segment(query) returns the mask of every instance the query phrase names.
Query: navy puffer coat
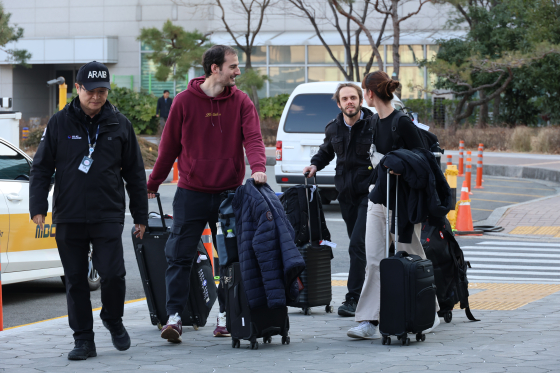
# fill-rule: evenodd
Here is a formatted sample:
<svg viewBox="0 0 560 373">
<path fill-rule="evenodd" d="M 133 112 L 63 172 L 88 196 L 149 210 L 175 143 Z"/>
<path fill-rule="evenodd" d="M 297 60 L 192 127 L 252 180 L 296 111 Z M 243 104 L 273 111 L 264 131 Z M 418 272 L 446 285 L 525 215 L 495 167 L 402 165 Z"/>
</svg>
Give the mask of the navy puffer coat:
<svg viewBox="0 0 560 373">
<path fill-rule="evenodd" d="M 248 299 L 250 308 L 266 306 L 272 309 L 287 306 L 287 299 L 295 300 L 299 294 L 297 283 L 297 278 L 305 268 L 305 263 L 299 251 L 294 243 L 295 234 L 292 227 L 288 221 L 280 201 L 268 184 L 256 185 L 253 179 L 248 179 L 245 185 L 239 187 L 232 202 L 232 206 L 236 217 L 236 225 L 240 266 L 242 278 Z"/>
</svg>

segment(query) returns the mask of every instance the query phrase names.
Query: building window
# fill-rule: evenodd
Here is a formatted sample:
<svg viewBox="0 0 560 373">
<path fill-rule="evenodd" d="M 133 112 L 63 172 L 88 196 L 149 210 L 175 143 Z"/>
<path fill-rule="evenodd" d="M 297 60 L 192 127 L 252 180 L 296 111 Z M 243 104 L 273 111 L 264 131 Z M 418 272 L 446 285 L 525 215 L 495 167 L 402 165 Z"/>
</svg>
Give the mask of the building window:
<svg viewBox="0 0 560 373">
<path fill-rule="evenodd" d="M 367 45 L 360 45 L 359 50 L 358 59 L 358 63 L 361 64 L 359 65 L 364 64 L 364 65 L 368 63 L 373 53 L 373 50 L 369 44 Z M 383 60 L 384 56 L 384 46 L 380 45 L 378 49 L 379 52 Z M 377 59 L 375 56 L 372 63 L 377 64 Z M 355 48 L 352 48 L 352 56 L 354 53 Z"/>
<path fill-rule="evenodd" d="M 424 59 L 424 45 L 399 45 L 400 64 L 417 64 L 419 61 Z M 393 62 L 393 45 L 387 45 L 387 63 L 392 64 Z"/>
<path fill-rule="evenodd" d="M 269 83 L 269 96 L 274 96 L 283 93 L 290 93 L 300 84 L 305 82 L 305 67 L 270 67 L 269 69 L 269 76 L 271 80 Z"/>
<path fill-rule="evenodd" d="M 416 86 L 424 87 L 424 69 L 412 66 L 401 66 L 399 73 L 399 80 L 402 86 L 400 100 L 408 99 L 412 99 L 423 98 L 423 92 L 415 88 Z M 389 76 L 391 76 L 393 72 L 393 66 L 387 67 L 386 71 Z"/>
<path fill-rule="evenodd" d="M 259 98 L 262 98 L 267 97 L 267 85 L 265 81 L 262 88 L 257 91 Z M 267 68 L 264 66 L 260 67 L 253 67 L 253 70 L 257 71 L 260 75 L 267 75 Z M 241 74 L 243 75 L 245 71 L 245 67 L 240 67 Z M 250 92 L 245 92 L 248 93 Z"/>
<path fill-rule="evenodd" d="M 305 46 L 269 46 L 269 64 L 279 64 L 283 65 L 290 64 L 305 64 Z"/>
<path fill-rule="evenodd" d="M 439 45 L 427 45 L 427 60 L 431 60 L 436 57 L 437 54 L 439 50 Z"/>
<path fill-rule="evenodd" d="M 334 81 L 344 81 L 345 79 L 344 75 L 338 67 L 308 67 L 308 82 Z"/>
<path fill-rule="evenodd" d="M 320 45 L 321 46 L 308 46 L 308 64 L 335 64 L 334 60 L 330 56 L 327 50 L 324 46 Z M 335 58 L 341 63 L 345 63 L 345 50 L 343 46 L 338 46 L 329 46 Z"/>
<path fill-rule="evenodd" d="M 251 51 L 251 64 L 267 64 L 266 54 L 267 56 L 266 46 L 254 46 Z M 246 64 L 246 56 L 244 52 L 238 47 L 233 47 L 238 51 L 238 55 L 239 63 L 242 65 Z"/>
</svg>

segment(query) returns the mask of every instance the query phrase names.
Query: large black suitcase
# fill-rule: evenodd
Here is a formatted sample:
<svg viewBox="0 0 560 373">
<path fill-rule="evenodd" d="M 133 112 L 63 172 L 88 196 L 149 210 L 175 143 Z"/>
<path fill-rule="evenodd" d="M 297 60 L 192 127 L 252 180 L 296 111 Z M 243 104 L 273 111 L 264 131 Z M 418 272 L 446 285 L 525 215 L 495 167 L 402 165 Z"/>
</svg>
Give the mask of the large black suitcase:
<svg viewBox="0 0 560 373">
<path fill-rule="evenodd" d="M 333 306 L 330 305 L 332 298 L 331 263 L 333 256 L 332 247 L 325 245 L 321 245 L 323 228 L 321 229 L 322 224 L 321 217 L 320 203 L 316 203 L 317 214 L 311 214 L 309 193 L 315 193 L 315 199 L 319 202 L 320 198 L 315 178 L 314 182 L 315 190 L 311 190 L 305 177 L 305 192 L 308 220 L 305 225 L 309 231 L 309 237 L 312 237 L 312 230 L 311 217 L 316 216 L 319 240 L 305 243 L 298 248 L 306 264 L 306 268 L 300 276 L 303 287 L 297 300 L 289 303 L 288 306 L 302 308 L 305 315 L 311 315 L 310 308 L 318 306 L 325 306 L 325 310 L 328 314 L 333 312 Z"/>
<path fill-rule="evenodd" d="M 160 218 L 150 218 L 143 239 L 136 238 L 132 233 L 133 245 L 145 293 L 152 324 L 161 329 L 167 322 L 168 317 L 166 309 L 166 289 L 165 274 L 167 267 L 167 263 L 165 255 L 165 246 L 170 233 L 172 218 L 164 216 L 159 194 L 156 195 L 160 213 Z M 192 326 L 196 330 L 206 324 L 211 309 L 217 298 L 217 293 L 210 261 L 207 257 L 206 251 L 201 239 L 198 248 L 198 254 L 195 258 L 191 272 L 189 298 L 181 316 L 183 325 Z"/>
<path fill-rule="evenodd" d="M 286 307 L 272 309 L 265 306 L 250 309 L 242 279 L 239 261 L 228 266 L 226 272 L 226 277 L 224 281 L 226 289 L 226 326 L 232 337 L 232 348 L 240 348 L 240 339 L 248 340 L 251 344 L 251 349 L 258 349 L 259 344 L 256 338 L 263 338 L 263 343 L 271 343 L 272 336 L 277 335 L 282 335 L 282 344 L 290 344 L 290 337 L 288 336 L 289 326 L 289 319 Z"/>
<path fill-rule="evenodd" d="M 395 219 L 395 256 L 389 257 L 390 226 L 389 219 L 390 174 L 387 170 L 387 206 L 386 229 L 386 258 L 380 261 L 380 308 L 379 325 L 383 344 L 391 344 L 391 335 L 397 336 L 403 345 L 409 345 L 410 339 L 406 334 L 415 333 L 417 341 L 425 341 L 425 335 L 421 332 L 432 327 L 434 322 L 436 288 L 434 284 L 434 272 L 432 262 L 417 255 L 410 255 L 403 251 L 398 251 L 398 200 L 395 201 L 394 209 Z M 396 189 L 398 190 L 398 176 L 396 176 Z"/>
</svg>

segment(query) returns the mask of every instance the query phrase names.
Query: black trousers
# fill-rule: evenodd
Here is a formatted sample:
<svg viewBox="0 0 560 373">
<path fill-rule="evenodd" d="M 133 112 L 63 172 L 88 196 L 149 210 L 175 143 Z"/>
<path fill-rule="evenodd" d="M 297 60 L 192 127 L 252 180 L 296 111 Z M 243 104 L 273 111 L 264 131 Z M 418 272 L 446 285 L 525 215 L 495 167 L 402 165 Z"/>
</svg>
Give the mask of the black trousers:
<svg viewBox="0 0 560 373">
<path fill-rule="evenodd" d="M 347 302 L 350 298 L 354 298 L 356 302 L 359 300 L 365 277 L 366 260 L 365 243 L 366 222 L 368 201 L 365 195 L 358 205 L 340 202 L 342 215 L 347 227 L 348 235 L 350 239 L 349 249 L 350 265 L 347 286 L 348 292 L 346 295 Z"/>
<path fill-rule="evenodd" d="M 102 320 L 122 320 L 126 290 L 125 279 L 126 272 L 124 264 L 122 240 L 123 224 L 119 223 L 102 223 L 98 224 L 72 223 L 57 224 L 56 240 L 65 275 L 69 324 L 74 333 L 74 340 L 94 340 L 92 309 L 88 279 L 88 255 L 91 242 L 93 246 L 92 257 L 93 267 L 97 270 L 101 279 L 101 300 L 103 305 L 100 316 Z"/>
<path fill-rule="evenodd" d="M 168 265 L 166 273 L 167 303 L 166 307 L 168 315 L 181 314 L 189 296 L 189 281 L 192 264 L 202 234 L 207 223 L 211 226 L 216 226 L 220 202 L 220 194 L 197 192 L 178 187 L 173 202 L 173 224 L 171 233 L 165 248 L 165 252 Z"/>
</svg>

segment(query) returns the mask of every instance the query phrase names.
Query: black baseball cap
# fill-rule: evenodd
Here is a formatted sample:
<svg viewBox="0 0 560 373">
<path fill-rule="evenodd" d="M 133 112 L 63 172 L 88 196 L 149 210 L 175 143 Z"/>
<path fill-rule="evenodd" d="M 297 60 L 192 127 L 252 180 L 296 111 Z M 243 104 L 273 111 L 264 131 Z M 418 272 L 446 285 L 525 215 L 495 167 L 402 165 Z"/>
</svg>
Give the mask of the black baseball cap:
<svg viewBox="0 0 560 373">
<path fill-rule="evenodd" d="M 81 82 L 85 89 L 89 91 L 98 88 L 111 88 L 110 83 L 110 77 L 108 68 L 103 64 L 96 61 L 92 61 L 80 67 L 77 74 L 76 79 L 77 82 Z"/>
</svg>

